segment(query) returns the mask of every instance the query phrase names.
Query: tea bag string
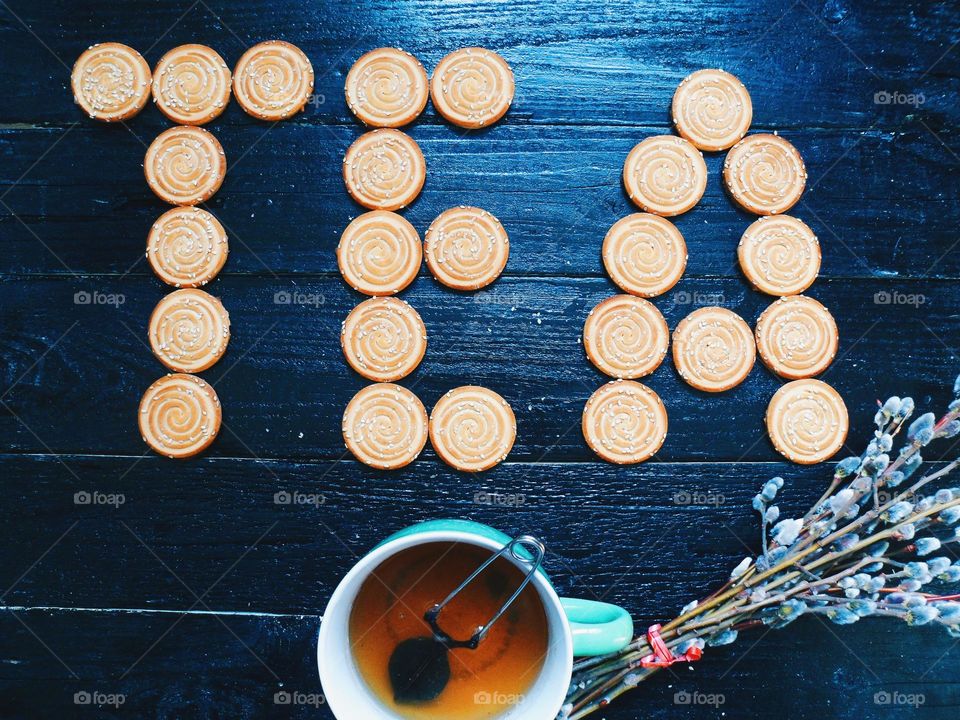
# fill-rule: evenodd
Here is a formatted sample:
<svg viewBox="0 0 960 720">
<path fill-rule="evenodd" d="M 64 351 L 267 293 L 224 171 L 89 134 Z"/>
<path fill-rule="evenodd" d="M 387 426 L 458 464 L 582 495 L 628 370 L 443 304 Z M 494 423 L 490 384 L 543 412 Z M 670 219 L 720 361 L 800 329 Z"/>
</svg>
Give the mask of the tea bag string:
<svg viewBox="0 0 960 720">
<path fill-rule="evenodd" d="M 545 554 L 545 545 L 537 538 L 530 535 L 522 535 L 513 539 L 489 558 L 475 570 L 441 602 L 433 606 L 425 615 L 436 639 L 450 648 L 461 647 L 476 649 L 490 629 L 510 607 L 529 583 L 542 564 Z M 438 620 L 443 608 L 489 566 L 499 558 L 509 552 L 514 559 L 531 567 L 522 581 L 509 598 L 486 624 L 482 626 L 467 640 L 455 640 L 439 627 Z M 522 547 L 532 557 L 527 557 L 519 552 Z"/>
</svg>

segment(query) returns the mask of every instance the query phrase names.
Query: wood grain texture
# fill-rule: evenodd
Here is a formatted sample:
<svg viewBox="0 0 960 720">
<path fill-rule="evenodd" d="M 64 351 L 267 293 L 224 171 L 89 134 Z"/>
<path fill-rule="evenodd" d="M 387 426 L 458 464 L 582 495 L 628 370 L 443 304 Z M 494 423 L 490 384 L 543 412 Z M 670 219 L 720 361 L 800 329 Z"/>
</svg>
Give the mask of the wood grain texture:
<svg viewBox="0 0 960 720">
<path fill-rule="evenodd" d="M 619 184 L 623 158 L 643 137 L 670 131 L 669 103 L 678 80 L 697 68 L 719 66 L 742 77 L 754 99 L 754 130 L 782 132 L 803 154 L 811 179 L 795 213 L 818 232 L 823 251 L 822 275 L 809 292 L 834 312 L 840 331 L 840 354 L 824 378 L 841 391 L 851 411 L 851 450 L 863 447 L 877 398 L 910 393 L 922 409 L 943 407 L 960 359 L 956 186 L 960 171 L 960 9 L 952 2 L 852 0 L 542 3 L 448 0 L 102 2 L 90 0 L 0 3 L 0 470 L 5 492 L 0 515 L 0 717 L 331 718 L 328 709 L 308 704 L 319 689 L 313 653 L 320 613 L 337 582 L 359 556 L 389 533 L 418 520 L 446 516 L 474 518 L 511 532 L 539 532 L 550 548 L 547 566 L 561 593 L 620 602 L 646 626 L 716 586 L 744 553 L 757 551 L 756 523 L 748 504 L 759 483 L 778 473 L 790 479 L 783 512 L 801 512 L 820 492 L 830 471 L 782 463 L 763 433 L 763 409 L 780 382 L 759 365 L 741 387 L 718 397 L 698 393 L 680 382 L 669 360 L 646 382 L 665 398 L 671 431 L 656 460 L 630 469 L 598 463 L 579 435 L 581 406 L 605 378 L 588 363 L 578 340 L 588 309 L 616 291 L 601 269 L 600 243 L 611 223 L 634 210 Z M 428 178 L 422 195 L 404 214 L 422 233 L 441 210 L 466 202 L 496 213 L 511 235 L 511 256 L 504 277 L 482 294 L 456 294 L 437 285 L 425 270 L 403 297 L 421 312 L 431 337 L 425 362 L 405 383 L 431 407 L 445 390 L 467 381 L 488 385 L 509 399 L 518 417 L 519 438 L 508 462 L 481 476 L 453 472 L 430 451 L 399 473 L 377 472 L 344 457 L 338 418 L 362 382 L 343 362 L 338 341 L 340 321 L 360 299 L 337 276 L 334 249 L 343 227 L 360 211 L 343 190 L 339 161 L 361 131 L 343 102 L 343 76 L 362 51 L 386 44 L 405 47 L 432 69 L 445 53 L 468 44 L 488 45 L 504 55 L 517 73 L 517 99 L 504 120 L 492 129 L 464 134 L 428 110 L 409 130 L 427 156 Z M 232 340 L 225 358 L 205 374 L 224 400 L 225 429 L 206 455 L 181 463 L 150 455 L 136 432 L 136 405 L 143 390 L 164 371 L 146 347 L 146 319 L 166 289 L 149 271 L 142 254 L 150 225 L 166 208 L 148 191 L 141 172 L 145 144 L 169 125 L 152 106 L 125 127 L 98 124 L 80 115 L 69 93 L 69 66 L 89 43 L 111 40 L 132 44 L 153 64 L 167 49 L 184 42 L 208 42 L 233 65 L 247 46 L 275 37 L 304 48 L 316 68 L 316 93 L 304 114 L 274 127 L 246 116 L 234 102 L 210 128 L 224 145 L 230 169 L 222 189 L 208 205 L 229 230 L 232 251 L 223 275 L 208 287 L 231 312 Z M 613 720 L 643 718 L 952 719 L 960 707 L 956 645 L 942 632 L 871 622 L 838 629 L 808 618 L 785 633 L 752 636 L 652 682 L 597 716 Z M 672 328 L 697 305 L 723 303 L 752 323 L 771 300 L 749 289 L 736 267 L 736 242 L 753 217 L 736 209 L 720 187 L 721 154 L 709 154 L 709 184 L 702 204 L 676 221 L 691 250 L 685 279 L 656 303 Z M 120 709 L 77 706 L 75 692 L 124 693 Z M 877 705 L 877 692 L 923 693 L 921 708 Z M 676 703 L 683 691 L 723 694 L 723 706 Z M 277 492 L 314 495 L 315 504 L 275 502 Z M 300 704 L 276 704 L 282 690 L 306 695 Z M 82 503 L 84 491 L 118 504 Z"/>
</svg>

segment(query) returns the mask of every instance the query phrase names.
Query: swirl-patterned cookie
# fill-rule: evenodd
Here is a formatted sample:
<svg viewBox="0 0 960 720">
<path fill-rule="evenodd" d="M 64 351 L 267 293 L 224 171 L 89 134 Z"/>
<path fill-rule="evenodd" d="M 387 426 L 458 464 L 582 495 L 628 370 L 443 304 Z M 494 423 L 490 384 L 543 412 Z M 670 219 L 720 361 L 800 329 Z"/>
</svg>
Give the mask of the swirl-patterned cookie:
<svg viewBox="0 0 960 720">
<path fill-rule="evenodd" d="M 460 290 L 476 290 L 492 283 L 503 271 L 509 256 L 509 238 L 502 224 L 490 213 L 477 207 L 459 206 L 444 211 L 432 222 L 425 235 L 424 250 L 427 264 L 431 272 L 438 281 L 449 287 Z"/>
<path fill-rule="evenodd" d="M 632 149 L 625 162 L 622 175 L 624 185 L 628 195 L 633 202 L 647 212 L 662 216 L 673 216 L 681 214 L 693 208 L 701 198 L 706 188 L 707 168 L 701 153 L 688 140 L 670 135 L 660 135 L 647 138 Z"/>
<path fill-rule="evenodd" d="M 479 472 L 490 468 L 506 459 L 516 439 L 516 419 L 511 407 L 503 397 L 491 390 L 477 386 L 462 386 L 449 391 L 436 403 L 430 416 L 429 429 L 431 443 L 438 456 L 448 464 L 457 469 L 470 472 Z"/>
<path fill-rule="evenodd" d="M 668 349 L 670 335 L 667 323 L 657 308 L 646 300 L 630 295 L 617 295 L 603 301 L 590 311 L 584 326 L 583 343 L 588 358 L 601 371 L 615 378 L 638 378 L 652 373 L 662 362 Z"/>
<path fill-rule="evenodd" d="M 216 363 L 226 350 L 230 335 L 229 315 L 219 299 L 202 290 L 190 288 L 178 290 L 168 294 L 157 304 L 151 316 L 149 326 L 149 339 L 152 350 L 158 359 L 171 370 L 193 373 L 201 372 Z"/>
<path fill-rule="evenodd" d="M 757 347 L 762 361 L 773 372 L 788 379 L 800 379 L 818 375 L 828 367 L 836 355 L 838 344 L 838 330 L 832 315 L 824 306 L 813 298 L 799 295 L 779 298 L 762 313 L 757 322 L 755 332 Z"/>
<path fill-rule="evenodd" d="M 829 385 L 817 379 L 802 379 L 786 383 L 775 393 L 768 406 L 766 414 L 766 422 L 768 433 L 777 451 L 793 462 L 800 464 L 815 464 L 828 459 L 838 452 L 845 441 L 848 430 L 848 414 L 844 401 L 837 391 Z"/>
<path fill-rule="evenodd" d="M 172 49 L 161 58 L 154 71 L 152 90 L 154 102 L 164 115 L 174 122 L 185 125 L 202 125 L 219 116 L 227 106 L 231 92 L 231 72 L 221 56 L 210 47 L 198 44 L 187 44 Z"/>
<path fill-rule="evenodd" d="M 719 69 L 703 69 L 688 75 L 679 85 L 673 97 L 672 108 L 673 121 L 678 133 L 699 149 L 706 151 L 717 151 L 729 148 L 743 138 L 750 126 L 752 119 L 752 102 L 748 92 L 740 80 L 731 74 Z"/>
<path fill-rule="evenodd" d="M 773 215 L 786 212 L 800 199 L 805 187 L 807 175 L 802 157 L 790 143 L 777 135 L 767 134 L 758 134 L 746 137 L 730 149 L 724 162 L 723 176 L 727 187 L 734 200 L 745 209 L 759 215 Z"/>
<path fill-rule="evenodd" d="M 720 392 L 733 388 L 745 379 L 755 363 L 756 349 L 753 334 L 747 323 L 732 311 L 719 307 L 705 307 L 694 311 L 679 323 L 673 334 L 673 357 L 676 368 L 682 379 L 694 388 L 708 392 Z"/>
<path fill-rule="evenodd" d="M 161 455 L 172 458 L 186 458 L 200 453 L 211 444 L 219 432 L 222 417 L 220 401 L 214 389 L 200 378 L 193 375 L 177 373 L 165 376 L 153 383 L 146 391 L 139 405 L 138 422 L 141 435 L 148 446 Z"/>
<path fill-rule="evenodd" d="M 377 383 L 363 388 L 352 398 L 343 415 L 342 430 L 345 443 L 350 452 L 360 461 L 370 466 L 381 469 L 396 469 L 406 466 L 418 456 L 425 446 L 428 435 L 428 416 L 423 404 L 410 390 L 391 383 Z"/>
<path fill-rule="evenodd" d="M 154 223 L 148 236 L 146 256 L 155 274 L 166 283 L 173 286 L 189 288 L 204 285 L 217 275 L 226 261 L 229 249 L 227 236 L 221 224 L 211 213 L 197 207 L 176 207 L 166 212 Z"/>
<path fill-rule="evenodd" d="M 314 72 L 309 59 L 298 47 L 283 41 L 266 41 L 249 48 L 241 57 L 235 68 L 233 76 L 233 93 L 241 107 L 250 115 L 263 120 L 276 121 L 285 119 L 303 110 L 313 92 Z"/>
<path fill-rule="evenodd" d="M 141 111 L 150 98 L 151 71 L 144 58 L 134 49 L 122 44 L 110 42 L 92 45 L 78 58 L 72 70 L 71 83 L 75 101 L 90 118 L 110 122 L 124 120 L 134 116 Z"/>
<path fill-rule="evenodd" d="M 427 342 L 426 328 L 418 313 L 408 303 L 392 297 L 374 297 L 362 302 L 353 309 L 344 322 L 341 331 L 341 345 L 348 364 L 363 377 L 378 382 L 391 382 L 405 377 L 417 367 L 425 354 Z"/>
<path fill-rule="evenodd" d="M 610 278 L 624 291 L 642 297 L 652 297 L 665 293 L 675 285 L 683 275 L 687 260 L 687 248 L 683 237 L 679 231 L 670 221 L 650 213 L 635 213 L 617 221 L 606 234 L 602 248 L 603 263 Z"/>
<path fill-rule="evenodd" d="M 359 58 L 348 73 L 345 84 L 345 92 L 347 105 L 356 117 L 366 124 L 374 127 L 397 128 L 412 122 L 425 108 L 429 95 L 427 74 L 421 63 L 410 53 L 396 48 L 384 47 L 367 52 Z"/>
<path fill-rule="evenodd" d="M 645 461 L 658 451 L 666 438 L 668 423 L 667 411 L 658 394 L 645 385 L 629 380 L 616 380 L 606 384 L 593 393 L 585 405 L 582 418 L 582 432 L 587 443 L 595 453 L 608 462 L 619 464 L 633 464 Z"/>
<path fill-rule="evenodd" d="M 437 66 L 431 79 L 430 92 L 434 107 L 446 119 L 456 125 L 466 128 L 478 128 L 493 124 L 506 113 L 513 99 L 515 88 L 514 78 L 511 68 L 500 55 L 484 48 L 468 47 L 453 52 L 444 57 Z"/>
<path fill-rule="evenodd" d="M 762 292 L 778 296 L 793 295 L 804 291 L 813 283 L 819 272 L 821 261 L 821 251 L 817 237 L 807 225 L 798 219 L 788 215 L 762 216 L 747 228 L 738 244 L 738 257 L 741 269 L 752 285 Z"/>
<path fill-rule="evenodd" d="M 360 137 L 348 148 L 343 161 L 343 176 L 348 191 L 355 201 L 367 208 L 393 211 L 405 207 L 419 195 L 425 181 L 426 169 L 424 157 L 417 143 L 403 132 L 392 129 L 381 129 L 366 133 Z"/>
<path fill-rule="evenodd" d="M 178 126 L 164 131 L 152 142 L 147 151 L 144 162 L 145 177 L 151 190 L 161 199 L 173 205 L 184 206 L 196 205 L 210 198 L 220 187 L 226 173 L 226 159 L 221 145 L 213 135 L 202 128 L 187 126 Z"/>
<path fill-rule="evenodd" d="M 342 276 L 349 285 L 361 293 L 373 296 L 383 296 L 398 293 L 409 285 L 415 278 L 420 268 L 422 257 L 422 246 L 416 229 L 403 216 L 387 211 L 372 211 L 363 214 L 354 219 L 343 232 L 337 248 L 338 265 Z"/>
</svg>

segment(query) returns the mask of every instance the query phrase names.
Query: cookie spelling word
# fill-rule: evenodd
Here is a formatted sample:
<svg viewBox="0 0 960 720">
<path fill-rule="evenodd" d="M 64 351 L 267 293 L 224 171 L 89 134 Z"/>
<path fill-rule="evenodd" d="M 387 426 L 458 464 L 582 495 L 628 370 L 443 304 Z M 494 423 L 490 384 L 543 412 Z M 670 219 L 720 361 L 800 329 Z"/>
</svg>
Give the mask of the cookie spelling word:
<svg viewBox="0 0 960 720">
<path fill-rule="evenodd" d="M 372 296 L 384 296 L 398 293 L 409 285 L 417 276 L 422 261 L 422 247 L 419 235 L 411 223 L 396 213 L 385 211 L 372 211 L 360 215 L 351 222 L 343 232 L 337 248 L 338 267 L 344 280 L 357 291 Z"/>
<path fill-rule="evenodd" d="M 821 252 L 817 237 L 807 225 L 798 219 L 788 215 L 762 216 L 746 229 L 738 245 L 738 258 L 741 269 L 748 280 L 755 288 L 767 294 L 781 296 L 798 294 L 809 288 L 818 276 L 821 262 Z"/>
<path fill-rule="evenodd" d="M 221 408 L 219 400 L 213 388 L 199 377 L 187 374 L 170 374 L 154 382 L 146 391 L 139 406 L 138 417 L 139 428 L 144 441 L 157 453 L 172 458 L 185 458 L 198 454 L 209 446 L 217 436 L 221 425 Z"/>
<path fill-rule="evenodd" d="M 427 73 L 420 62 L 412 54 L 396 48 L 385 47 L 369 51 L 360 57 L 350 69 L 345 82 L 345 93 L 347 104 L 353 114 L 366 125 L 387 128 L 397 128 L 408 124 L 418 117 L 425 107 L 429 96 Z"/>
<path fill-rule="evenodd" d="M 582 418 L 582 432 L 587 443 L 594 452 L 608 462 L 619 464 L 633 464 L 643 462 L 655 454 L 662 446 L 667 434 L 668 419 L 665 407 L 658 394 L 643 384 L 629 380 L 616 380 L 601 386 L 587 401 Z"/>
<path fill-rule="evenodd" d="M 503 226 L 497 218 L 490 213 L 477 207 L 461 206 L 445 210 L 432 222 L 425 235 L 424 252 L 428 267 L 436 279 L 443 284 L 456 290 L 476 290 L 492 283 L 501 273 L 507 262 L 509 254 L 509 238 Z"/>
<path fill-rule="evenodd" d="M 625 162 L 622 175 L 624 186 L 630 199 L 645 211 L 662 216 L 673 216 L 681 214 L 693 208 L 702 197 L 706 187 L 707 177 L 707 167 L 700 151 L 685 139 L 670 135 L 660 135 L 647 138 L 631 149 Z"/>
<path fill-rule="evenodd" d="M 766 423 L 769 435 L 776 449 L 788 459 L 799 464 L 814 464 L 828 459 L 838 452 L 845 441 L 848 430 L 848 413 L 843 400 L 836 390 L 824 382 L 814 379 L 801 379 L 784 384 L 774 395 L 769 404 L 766 414 Z"/>
<path fill-rule="evenodd" d="M 207 369 L 217 362 L 226 350 L 230 336 L 230 325 L 229 316 L 219 299 L 202 290 L 190 288 L 178 290 L 170 293 L 160 300 L 151 315 L 148 332 L 151 348 L 158 359 L 170 369 L 181 372 L 197 373 Z"/>
<path fill-rule="evenodd" d="M 687 248 L 683 237 L 679 231 L 669 220 L 649 213 L 635 213 L 617 221 L 606 234 L 602 248 L 603 264 L 612 281 L 627 293 L 648 298 L 663 294 L 672 288 L 683 275 L 687 260 Z"/>
<path fill-rule="evenodd" d="M 407 376 L 419 365 L 426 351 L 427 341 L 426 329 L 420 316 L 407 302 L 391 297 L 376 297 L 363 301 L 353 309 L 344 322 L 341 331 L 341 344 L 345 358 L 350 366 L 363 377 L 378 382 L 391 382 Z"/>
<path fill-rule="evenodd" d="M 452 52 L 444 57 L 434 70 L 430 87 L 431 98 L 438 113 L 450 122 L 461 127 L 474 129 L 493 124 L 505 115 L 513 100 L 515 88 L 513 72 L 504 59 L 495 52 L 479 47 L 469 47 Z"/>
<path fill-rule="evenodd" d="M 638 378 L 652 373 L 662 362 L 667 352 L 670 334 L 667 324 L 659 310 L 649 301 L 630 295 L 617 295 L 601 302 L 590 312 L 584 326 L 583 344 L 589 360 L 603 372 L 615 378 Z"/>
<path fill-rule="evenodd" d="M 233 74 L 233 93 L 241 107 L 251 116 L 268 121 L 278 121 L 288 118 L 304 109 L 313 91 L 314 71 L 308 58 L 299 48 L 287 42 L 276 40 L 259 43 L 247 50 L 238 61 Z"/>
<path fill-rule="evenodd" d="M 144 172 L 150 189 L 161 199 L 173 205 L 186 206 L 196 205 L 209 199 L 220 188 L 226 173 L 226 159 L 221 145 L 211 133 L 199 127 L 178 126 L 162 132 L 149 146 L 144 161 Z"/>
<path fill-rule="evenodd" d="M 805 188 L 807 175 L 804 163 L 798 151 L 787 141 L 777 135 L 769 134 L 749 135 L 735 145 L 728 153 L 723 165 L 723 177 L 729 191 L 734 200 L 745 209 L 759 215 L 773 215 L 785 212 L 798 202 Z"/>
<path fill-rule="evenodd" d="M 678 133 L 701 151 L 717 151 L 729 148 L 743 138 L 750 126 L 752 119 L 752 104 L 750 96 L 742 82 L 731 74 L 718 69 L 704 69 L 692 73 L 682 80 L 674 94 L 672 105 L 673 121 Z"/>
<path fill-rule="evenodd" d="M 438 456 L 449 465 L 459 470 L 474 472 L 486 470 L 503 461 L 511 450 L 516 438 L 516 420 L 513 412 L 506 400 L 494 391 L 478 386 L 462 386 L 449 391 L 436 403 L 430 416 L 429 433 L 432 445 Z"/>
<path fill-rule="evenodd" d="M 741 383 L 747 376 L 755 363 L 756 349 L 753 333 L 745 321 L 733 312 L 722 307 L 705 307 L 694 311 L 679 323 L 673 334 L 673 357 L 676 368 L 682 379 L 694 388 L 707 392 L 720 392 L 728 390 Z"/>
<path fill-rule="evenodd" d="M 144 58 L 134 49 L 122 44 L 110 42 L 93 45 L 83 52 L 74 65 L 71 76 L 71 85 L 75 101 L 90 118 L 109 122 L 126 120 L 138 114 L 148 102 L 150 95 L 151 72 Z"/>
<path fill-rule="evenodd" d="M 838 332 L 836 324 L 830 312 L 815 299 L 800 295 L 781 298 L 769 306 L 758 319 L 755 332 L 757 346 L 762 361 L 773 372 L 785 378 L 796 379 L 811 377 L 822 373 L 830 364 L 836 355 L 838 344 Z"/>
<path fill-rule="evenodd" d="M 167 284 L 177 287 L 197 287 L 205 284 L 214 278 L 225 264 L 229 250 L 228 241 L 224 228 L 211 213 L 197 207 L 176 207 L 163 214 L 152 226 L 147 241 L 146 256 L 155 274 Z"/>
<path fill-rule="evenodd" d="M 377 383 L 363 388 L 351 399 L 343 414 L 342 431 L 346 446 L 358 460 L 370 466 L 381 469 L 395 469 L 403 467 L 412 462 L 424 448 L 428 435 L 428 416 L 423 404 L 409 389 L 390 383 Z"/>
<path fill-rule="evenodd" d="M 402 131 L 391 129 L 381 129 L 365 133 L 347 149 L 342 166 L 344 181 L 348 191 L 355 201 L 367 208 L 393 211 L 405 207 L 419 195 L 425 181 L 426 169 L 424 157 L 417 143 Z"/>
<path fill-rule="evenodd" d="M 153 75 L 152 93 L 155 104 L 170 120 L 183 125 L 202 125 L 218 117 L 227 106 L 231 93 L 231 73 L 222 57 L 212 48 L 198 44 L 186 44 L 168 51 L 158 62 Z"/>
</svg>

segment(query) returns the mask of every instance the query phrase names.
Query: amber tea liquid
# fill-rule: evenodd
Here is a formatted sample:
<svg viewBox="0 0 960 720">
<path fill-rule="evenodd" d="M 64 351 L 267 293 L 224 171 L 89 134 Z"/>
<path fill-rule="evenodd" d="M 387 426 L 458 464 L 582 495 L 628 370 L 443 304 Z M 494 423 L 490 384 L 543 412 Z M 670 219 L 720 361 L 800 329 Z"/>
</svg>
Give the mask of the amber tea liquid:
<svg viewBox="0 0 960 720">
<path fill-rule="evenodd" d="M 520 701 L 539 676 L 548 648 L 547 618 L 537 590 L 529 584 L 502 618 L 497 621 L 476 650 L 460 648 L 449 651 L 450 680 L 437 698 L 423 703 L 396 703 L 388 670 L 389 658 L 399 643 L 410 638 L 433 635 L 424 615 L 434 604 L 439 603 L 491 555 L 491 550 L 462 543 L 440 542 L 420 545 L 397 553 L 378 566 L 360 588 L 351 612 L 349 630 L 353 659 L 362 678 L 381 703 L 396 716 L 413 720 L 482 720 L 496 717 Z M 522 582 L 526 574 L 502 556 L 489 566 L 442 610 L 438 625 L 453 638 L 466 639 L 490 619 Z"/>
</svg>

